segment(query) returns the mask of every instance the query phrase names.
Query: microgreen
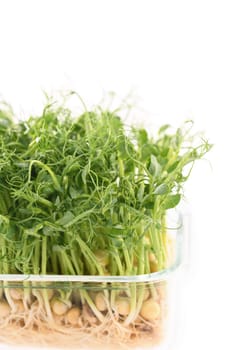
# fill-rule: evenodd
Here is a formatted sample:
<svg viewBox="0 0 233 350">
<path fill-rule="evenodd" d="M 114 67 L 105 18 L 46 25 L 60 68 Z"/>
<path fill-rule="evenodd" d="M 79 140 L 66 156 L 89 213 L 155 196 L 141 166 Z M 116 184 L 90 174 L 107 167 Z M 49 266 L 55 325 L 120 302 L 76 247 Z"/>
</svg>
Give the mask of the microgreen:
<svg viewBox="0 0 233 350">
<path fill-rule="evenodd" d="M 125 126 L 117 112 L 95 108 L 91 111 L 87 111 L 75 118 L 69 109 L 56 103 L 49 103 L 44 109 L 41 116 L 31 117 L 24 121 L 14 122 L 8 108 L 0 111 L 0 273 L 85 274 L 101 274 L 126 275 L 150 273 L 149 253 L 153 253 L 157 261 L 158 271 L 166 267 L 166 246 L 163 237 L 166 233 L 166 214 L 168 209 L 176 207 L 182 198 L 183 187 L 189 176 L 184 171 L 187 165 L 192 166 L 195 161 L 203 157 L 212 146 L 200 137 L 192 135 L 192 128 L 184 126 L 171 133 L 169 125 L 160 126 L 157 136 L 151 137 L 145 129 L 141 128 Z M 99 255 L 100 250 L 107 260 L 107 264 L 102 265 Z"/>
</svg>

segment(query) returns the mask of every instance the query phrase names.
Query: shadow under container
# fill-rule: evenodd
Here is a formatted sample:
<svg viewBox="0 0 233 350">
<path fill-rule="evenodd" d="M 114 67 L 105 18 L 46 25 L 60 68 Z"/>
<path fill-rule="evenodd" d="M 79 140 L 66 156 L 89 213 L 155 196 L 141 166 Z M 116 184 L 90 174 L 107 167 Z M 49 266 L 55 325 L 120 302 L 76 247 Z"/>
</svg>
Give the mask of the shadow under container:
<svg viewBox="0 0 233 350">
<path fill-rule="evenodd" d="M 180 278 L 178 272 L 182 262 L 182 252 L 183 228 L 169 231 L 172 253 L 169 265 L 165 270 L 145 275 L 129 276 L 75 276 L 53 275 L 0 275 L 0 344 L 8 344 L 25 348 L 26 346 L 43 347 L 87 349 L 149 349 L 164 350 L 170 348 L 178 325 L 176 312 L 179 296 L 178 290 Z"/>
</svg>

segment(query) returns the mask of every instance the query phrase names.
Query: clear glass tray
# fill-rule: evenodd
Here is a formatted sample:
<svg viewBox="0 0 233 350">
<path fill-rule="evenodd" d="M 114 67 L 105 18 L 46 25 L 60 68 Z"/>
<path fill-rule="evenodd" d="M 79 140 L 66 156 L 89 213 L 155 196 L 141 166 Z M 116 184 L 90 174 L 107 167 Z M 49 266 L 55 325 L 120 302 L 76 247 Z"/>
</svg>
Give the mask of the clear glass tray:
<svg viewBox="0 0 233 350">
<path fill-rule="evenodd" d="M 42 347 L 90 349 L 155 349 L 160 350 L 169 348 L 169 344 L 172 344 L 176 328 L 176 315 L 179 278 L 177 273 L 182 264 L 183 250 L 183 229 L 180 218 L 180 223 L 176 229 L 168 230 L 171 252 L 168 267 L 164 270 L 146 275 L 124 276 L 31 275 L 0 275 L 0 344 L 6 344 L 25 348 L 27 346 Z"/>
</svg>

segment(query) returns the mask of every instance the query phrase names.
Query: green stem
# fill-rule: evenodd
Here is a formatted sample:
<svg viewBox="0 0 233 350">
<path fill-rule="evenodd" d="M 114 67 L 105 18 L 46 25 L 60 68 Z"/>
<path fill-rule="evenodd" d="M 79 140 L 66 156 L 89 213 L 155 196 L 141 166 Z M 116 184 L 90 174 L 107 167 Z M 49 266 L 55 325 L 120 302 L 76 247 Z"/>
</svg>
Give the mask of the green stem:
<svg viewBox="0 0 233 350">
<path fill-rule="evenodd" d="M 47 271 L 47 236 L 43 236 L 42 238 L 41 253 L 41 273 L 44 275 L 46 275 Z M 47 315 L 49 318 L 49 323 L 53 324 L 53 318 L 51 309 L 49 301 L 48 293 L 46 287 L 46 285 L 44 285 L 43 284 L 41 293 L 42 293 L 44 304 Z"/>
<path fill-rule="evenodd" d="M 141 240 L 138 251 L 139 258 L 138 259 L 138 273 L 139 275 L 144 274 L 145 267 L 144 256 L 144 244 L 142 238 Z"/>
<path fill-rule="evenodd" d="M 137 298 L 137 294 L 136 283 L 132 283 L 131 285 L 130 283 L 130 312 L 128 316 L 126 318 L 124 322 L 124 325 L 129 325 L 135 318 L 136 314 Z"/>
<path fill-rule="evenodd" d="M 129 254 L 128 250 L 124 244 L 123 251 L 123 252 L 126 264 L 126 275 L 131 275 L 132 273 L 132 264 Z"/>
<path fill-rule="evenodd" d="M 159 229 L 156 228 L 155 225 L 151 225 L 153 226 L 148 230 L 151 243 L 157 259 L 158 263 L 158 270 L 161 270 L 163 267 L 163 263 L 162 246 L 161 238 L 160 236 Z"/>
<path fill-rule="evenodd" d="M 77 235 L 76 238 L 77 241 L 88 262 L 91 269 L 91 274 L 95 274 L 95 270 L 97 270 L 98 274 L 103 275 L 104 275 L 104 270 L 100 264 L 98 262 L 95 256 L 91 250 L 81 238 L 81 237 Z"/>
<path fill-rule="evenodd" d="M 144 261 L 145 265 L 144 269 L 144 273 L 149 274 L 150 272 L 150 265 L 149 258 L 148 249 L 145 248 L 144 257 Z"/>
<path fill-rule="evenodd" d="M 1 255 L 1 263 L 2 267 L 1 268 L 1 272 L 2 274 L 6 274 L 9 273 L 9 265 L 7 259 L 7 250 L 5 242 L 5 239 L 3 235 L 0 235 L 0 239 Z"/>
<path fill-rule="evenodd" d="M 89 295 L 86 290 L 82 290 L 81 292 L 87 303 L 88 304 L 95 315 L 101 322 L 104 322 L 105 318 L 102 314 L 96 307 L 94 303 Z"/>
<path fill-rule="evenodd" d="M 58 253 L 58 259 L 60 268 L 62 275 L 67 275 L 68 273 L 66 264 L 64 260 L 64 254 L 63 256 L 61 249 Z"/>
<path fill-rule="evenodd" d="M 40 252 L 41 248 L 40 246 L 40 242 L 41 241 L 37 240 L 34 247 L 33 265 L 34 274 L 39 274 L 40 272 Z"/>
<path fill-rule="evenodd" d="M 43 236 L 42 238 L 41 255 L 41 273 L 44 275 L 46 275 L 47 271 L 47 236 Z"/>
<path fill-rule="evenodd" d="M 63 260 L 64 264 L 66 267 L 66 274 L 70 274 L 75 275 L 76 273 L 74 268 L 71 262 L 71 261 L 68 256 L 66 252 L 63 250 L 61 253 Z"/>
<path fill-rule="evenodd" d="M 8 274 L 9 272 L 7 258 L 7 248 L 6 246 L 4 237 L 0 236 L 1 239 L 0 244 L 1 249 L 2 253 L 2 259 L 3 257 L 2 264 L 2 273 L 4 274 Z M 9 290 L 9 284 L 7 281 L 3 281 L 4 294 L 5 294 L 6 299 L 10 306 L 13 311 L 13 313 L 16 309 L 16 308 L 15 304 L 10 295 Z"/>
<path fill-rule="evenodd" d="M 137 303 L 135 311 L 135 320 L 139 314 L 144 300 L 145 288 L 145 282 L 140 283 L 142 284 L 137 285 L 137 287 L 138 291 L 137 289 L 138 294 Z"/>
<path fill-rule="evenodd" d="M 115 262 L 114 256 L 111 254 L 110 257 L 110 268 L 111 274 L 114 275 L 112 276 L 117 275 L 117 266 Z"/>
<path fill-rule="evenodd" d="M 118 271 L 120 275 L 124 275 L 125 274 L 124 271 L 121 260 L 119 254 L 119 253 L 115 247 L 113 247 L 114 254 L 113 255 L 113 259 L 115 260 L 116 266 L 118 269 Z"/>
<path fill-rule="evenodd" d="M 70 251 L 73 264 L 75 268 L 77 274 L 81 275 L 82 274 L 81 269 L 77 260 L 77 257 L 75 253 L 75 250 L 71 247 Z M 77 250 L 76 251 L 77 253 Z"/>
<path fill-rule="evenodd" d="M 59 191 L 60 192 L 62 191 L 61 188 L 60 184 L 56 176 L 53 171 L 52 171 L 50 167 L 38 160 L 32 160 L 30 163 L 29 167 L 28 182 L 30 182 L 31 178 L 32 166 L 35 164 L 39 166 L 45 170 L 49 173 L 53 181 L 55 189 Z"/>
<path fill-rule="evenodd" d="M 167 264 L 167 258 L 168 260 L 167 253 L 167 235 L 166 220 L 166 216 L 165 214 L 162 218 L 161 222 L 162 222 L 161 236 L 163 252 L 164 263 L 164 267 L 162 268 L 166 268 Z"/>
<path fill-rule="evenodd" d="M 123 178 L 125 173 L 124 168 L 124 164 L 121 158 L 118 158 L 119 173 L 121 178 Z"/>
<path fill-rule="evenodd" d="M 51 256 L 51 261 L 52 269 L 53 273 L 57 275 L 58 273 L 58 260 L 57 253 L 55 252 L 53 252 Z"/>
</svg>

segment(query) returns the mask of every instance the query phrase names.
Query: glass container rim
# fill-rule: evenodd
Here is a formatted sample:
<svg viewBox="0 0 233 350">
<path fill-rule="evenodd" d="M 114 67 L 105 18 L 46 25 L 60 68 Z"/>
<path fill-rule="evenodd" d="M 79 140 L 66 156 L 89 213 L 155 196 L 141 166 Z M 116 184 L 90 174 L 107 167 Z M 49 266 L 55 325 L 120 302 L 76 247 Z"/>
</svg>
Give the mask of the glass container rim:
<svg viewBox="0 0 233 350">
<path fill-rule="evenodd" d="M 175 229 L 177 233 L 175 249 L 176 249 L 176 258 L 173 264 L 167 268 L 159 271 L 147 274 L 133 275 L 118 275 L 116 276 L 112 275 L 108 276 L 100 275 L 65 275 L 45 274 L 47 275 L 39 274 L 0 274 L 0 282 L 41 282 L 63 282 L 102 283 L 134 283 L 153 282 L 157 282 L 167 280 L 171 274 L 178 270 L 181 267 L 183 258 L 183 224 L 182 215 L 179 211 L 178 216 L 179 226 Z"/>
</svg>

